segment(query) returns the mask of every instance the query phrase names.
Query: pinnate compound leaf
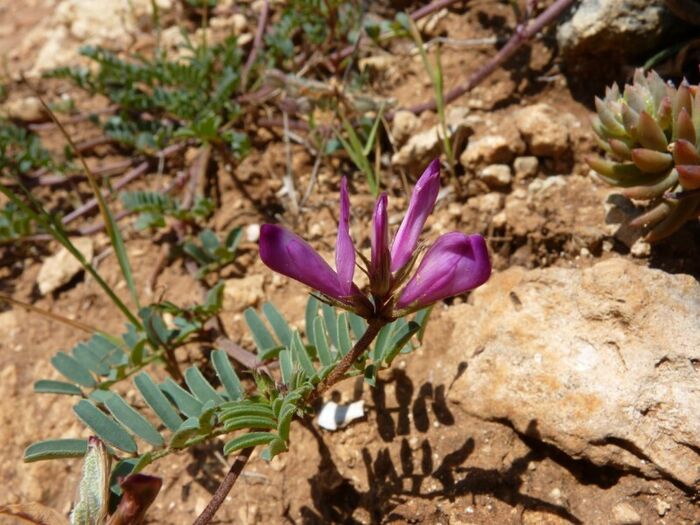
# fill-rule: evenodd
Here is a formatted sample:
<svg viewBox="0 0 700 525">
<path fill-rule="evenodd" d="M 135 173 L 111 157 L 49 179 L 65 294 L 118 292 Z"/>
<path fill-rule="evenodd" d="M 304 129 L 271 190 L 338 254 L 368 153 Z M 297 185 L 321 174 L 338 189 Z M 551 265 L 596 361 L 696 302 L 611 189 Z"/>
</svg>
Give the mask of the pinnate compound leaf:
<svg viewBox="0 0 700 525">
<path fill-rule="evenodd" d="M 224 454 L 228 455 L 239 450 L 260 445 L 266 445 L 273 441 L 277 437 L 275 434 L 266 432 L 249 432 L 233 439 L 227 442 L 224 447 Z"/>
<path fill-rule="evenodd" d="M 134 377 L 134 383 L 137 388 L 148 405 L 164 423 L 169 430 L 175 431 L 179 428 L 183 421 L 166 397 L 145 372 L 142 372 Z"/>
<path fill-rule="evenodd" d="M 125 452 L 136 453 L 137 447 L 133 439 L 122 426 L 97 408 L 93 404 L 86 400 L 80 400 L 73 408 L 76 415 L 104 441 Z"/>
<path fill-rule="evenodd" d="M 225 389 L 230 399 L 235 400 L 241 399 L 243 390 L 239 379 L 235 372 L 225 351 L 221 350 L 214 350 L 211 354 L 212 363 L 218 377 Z"/>
<path fill-rule="evenodd" d="M 61 381 L 51 380 L 40 380 L 34 383 L 34 391 L 38 393 L 50 393 L 66 395 L 82 395 L 81 389 L 74 384 Z"/>
<path fill-rule="evenodd" d="M 82 457 L 87 453 L 87 439 L 53 439 L 34 443 L 25 449 L 23 460 L 28 463 L 31 462 L 53 459 L 75 458 Z"/>
</svg>

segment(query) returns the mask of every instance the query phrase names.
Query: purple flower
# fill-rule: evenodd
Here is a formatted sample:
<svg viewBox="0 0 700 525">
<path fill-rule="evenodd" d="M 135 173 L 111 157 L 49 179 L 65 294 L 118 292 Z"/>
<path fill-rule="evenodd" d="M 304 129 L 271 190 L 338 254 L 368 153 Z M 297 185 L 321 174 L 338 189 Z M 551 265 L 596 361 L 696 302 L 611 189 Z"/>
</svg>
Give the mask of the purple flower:
<svg viewBox="0 0 700 525">
<path fill-rule="evenodd" d="M 329 299 L 365 317 L 390 319 L 424 307 L 443 299 L 466 292 L 484 283 L 491 274 L 491 266 L 485 242 L 481 235 L 470 235 L 454 232 L 443 235 L 428 249 L 413 276 L 410 271 L 417 256 L 418 240 L 427 218 L 435 204 L 439 190 L 439 163 L 436 159 L 428 167 L 418 181 L 411 197 L 407 212 L 391 244 L 389 238 L 386 193 L 382 193 L 376 202 L 372 219 L 370 258 L 365 269 L 370 279 L 370 294 L 365 297 L 353 283 L 355 253 L 349 231 L 350 208 L 346 179 L 341 180 L 339 224 L 336 247 L 336 271 L 309 245 L 299 237 L 280 226 L 265 225 L 261 228 L 260 253 L 263 262 L 272 269 L 316 289 Z"/>
<path fill-rule="evenodd" d="M 397 304 L 397 308 L 423 307 L 443 299 L 464 293 L 479 286 L 488 280 L 491 270 L 486 244 L 482 235 L 466 235 L 459 232 L 451 232 L 441 236 L 428 250 L 414 275 L 403 290 Z"/>
<path fill-rule="evenodd" d="M 440 165 L 439 160 L 435 159 L 429 165 L 417 182 L 412 194 L 407 212 L 394 238 L 391 249 L 391 271 L 395 272 L 409 262 L 412 257 L 416 247 L 418 239 L 428 216 L 432 211 L 438 196 L 439 186 Z"/>
<path fill-rule="evenodd" d="M 355 263 L 355 253 L 353 243 L 349 231 L 349 221 L 350 205 L 347 187 L 347 181 L 344 176 L 341 181 L 340 198 L 340 213 L 336 246 L 336 268 L 340 287 L 344 295 L 348 296 L 352 294 Z"/>
<path fill-rule="evenodd" d="M 259 246 L 260 256 L 263 262 L 274 271 L 292 278 L 330 297 L 343 300 L 348 294 L 339 281 L 338 275 L 314 249 L 305 241 L 295 234 L 278 225 L 266 224 L 261 227 Z"/>
</svg>

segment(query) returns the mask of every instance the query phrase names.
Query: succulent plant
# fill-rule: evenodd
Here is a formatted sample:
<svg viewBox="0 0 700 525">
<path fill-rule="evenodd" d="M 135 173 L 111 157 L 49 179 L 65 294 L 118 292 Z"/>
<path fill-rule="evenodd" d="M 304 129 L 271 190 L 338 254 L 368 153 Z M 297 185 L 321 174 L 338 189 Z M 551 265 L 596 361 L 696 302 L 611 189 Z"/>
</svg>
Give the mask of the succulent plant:
<svg viewBox="0 0 700 525">
<path fill-rule="evenodd" d="M 700 189 L 700 92 L 698 86 L 691 86 L 684 80 L 678 88 L 664 81 L 654 70 L 645 76 L 643 70 L 637 69 L 632 85 L 626 85 L 622 94 L 616 84 L 606 89 L 605 98 L 595 100 L 597 112 L 592 123 L 598 142 L 609 158 L 587 157 L 588 164 L 605 183 L 623 188 L 622 193 L 631 199 L 649 201 L 648 209 L 632 221 L 631 225 L 648 228 L 647 240 L 656 241 L 673 233 L 687 221 L 700 215 L 700 193 L 689 191 Z"/>
</svg>

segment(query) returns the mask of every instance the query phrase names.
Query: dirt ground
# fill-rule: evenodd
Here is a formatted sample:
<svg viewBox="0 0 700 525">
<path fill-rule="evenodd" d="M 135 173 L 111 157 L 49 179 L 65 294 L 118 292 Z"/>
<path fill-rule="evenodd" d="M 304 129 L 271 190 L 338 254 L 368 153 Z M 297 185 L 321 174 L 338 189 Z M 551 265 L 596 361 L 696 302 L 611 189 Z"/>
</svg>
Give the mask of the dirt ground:
<svg viewBox="0 0 700 525">
<path fill-rule="evenodd" d="M 425 346 L 384 373 L 375 389 L 347 382 L 337 389 L 341 400 L 365 399 L 367 417 L 333 434 L 313 424 L 294 424 L 290 452 L 266 464 L 256 453 L 213 523 L 346 523 L 507 524 L 624 523 L 612 510 L 631 506 L 644 524 L 700 523 L 696 497 L 665 479 L 652 479 L 572 458 L 530 437 L 519 435 L 505 424 L 474 419 L 444 399 L 461 371 L 443 368 L 441 357 L 453 331 L 439 306 L 429 326 Z M 632 254 L 607 225 L 605 202 L 611 191 L 588 176 L 584 156 L 594 150 L 589 124 L 593 91 L 586 100 L 573 100 L 566 78 L 559 70 L 554 39 L 548 31 L 478 87 L 452 104 L 467 108 L 473 119 L 470 138 L 513 127 L 514 113 L 540 101 L 573 118 L 566 154 L 555 159 L 541 158 L 538 180 L 563 175 L 561 188 L 520 209 L 504 223 L 493 224 L 494 211 L 479 208 L 483 194 L 494 193 L 517 204 L 517 192 L 527 192 L 533 179 L 515 180 L 509 188 L 493 192 L 479 185 L 461 168 L 464 189 L 442 198 L 429 222 L 428 240 L 449 229 L 486 234 L 497 272 L 515 264 L 533 268 L 554 265 L 582 268 L 608 257 L 627 257 L 641 264 L 700 276 L 697 250 L 700 228 L 692 223 L 645 254 Z M 34 380 L 55 376 L 48 363 L 51 356 L 83 339 L 84 334 L 31 313 L 8 308 L 0 312 L 0 376 L 1 504 L 36 500 L 67 513 L 73 499 L 80 468 L 79 461 L 56 461 L 27 465 L 21 462 L 23 448 L 41 438 L 87 436 L 87 432 L 71 415 L 71 399 L 31 393 Z M 299 218 L 284 212 L 276 196 L 286 164 L 279 130 L 259 128 L 251 154 L 233 175 L 219 171 L 220 205 L 210 223 L 217 232 L 234 226 L 281 220 L 327 255 L 334 251 L 339 163 L 326 163 L 320 171 L 317 189 Z M 38 293 L 36 281 L 42 258 L 58 248 L 46 243 L 33 246 L 0 246 L 0 290 L 16 298 L 115 333 L 122 329 L 121 318 L 93 281 L 81 275 L 46 298 Z M 226 471 L 220 442 L 196 448 L 149 467 L 148 472 L 164 477 L 163 488 L 149 514 L 149 523 L 186 524 L 201 512 Z M 292 320 L 301 323 L 307 292 L 300 286 L 275 276 L 260 263 L 255 243 L 243 242 L 238 260 L 221 277 L 234 280 L 263 275 L 263 294 L 254 293 L 248 305 L 232 301 L 221 317 L 230 337 L 247 348 L 253 348 L 243 329 L 242 310 L 260 304 L 260 296 L 272 301 Z M 453 10 L 438 22 L 436 33 L 457 39 L 509 36 L 513 14 L 504 2 L 470 2 Z M 432 89 L 419 60 L 397 42 L 392 63 L 373 80 L 375 90 L 407 106 L 430 99 Z M 199 292 L 180 260 L 159 274 L 153 295 L 144 294 L 145 302 L 163 298 L 183 305 L 199 300 Z M 442 49 L 443 70 L 448 85 L 465 78 L 495 53 L 492 45 Z M 139 290 L 144 290 L 163 239 L 124 228 Z M 9 49 L 21 42 L 21 28 L 31 27 L 42 15 L 40 2 L 28 8 L 0 7 L 0 48 Z M 94 236 L 99 269 L 120 294 L 127 294 L 105 234 Z M 354 225 L 368 224 L 374 201 L 360 176 L 350 182 Z M 399 171 L 387 171 L 384 181 L 391 194 L 391 215 L 400 217 L 405 204 Z M 293 164 L 300 188 L 306 187 L 314 161 L 301 146 L 294 146 Z M 91 161 L 99 165 L 121 157 L 107 145 L 92 150 Z M 184 363 L 202 363 L 203 357 L 196 347 L 177 356 Z M 363 248 L 369 247 L 369 230 L 358 226 L 352 233 Z M 41 134 L 53 148 L 62 148 L 60 135 L 50 129 Z M 85 123 L 69 128 L 79 138 L 89 137 L 95 130 Z M 63 189 L 47 196 L 57 207 L 70 203 Z M 421 130 L 437 122 L 434 113 L 420 116 Z M 65 84 L 46 84 L 49 94 L 68 89 Z M 85 94 L 71 91 L 79 107 Z M 146 177 L 134 187 L 148 187 L 153 183 Z M 417 173 L 404 172 L 411 182 Z"/>
</svg>

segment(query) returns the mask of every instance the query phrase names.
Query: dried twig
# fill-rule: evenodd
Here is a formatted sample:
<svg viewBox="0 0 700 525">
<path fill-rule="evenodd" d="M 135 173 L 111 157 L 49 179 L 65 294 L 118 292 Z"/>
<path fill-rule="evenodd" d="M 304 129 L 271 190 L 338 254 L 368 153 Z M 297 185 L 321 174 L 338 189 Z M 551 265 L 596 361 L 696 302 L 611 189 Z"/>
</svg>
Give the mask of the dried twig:
<svg viewBox="0 0 700 525">
<path fill-rule="evenodd" d="M 104 196 L 108 197 L 111 193 L 120 189 L 139 177 L 147 171 L 148 163 L 144 161 L 136 167 L 131 170 L 122 177 L 113 185 L 111 189 L 106 189 L 102 190 Z M 62 218 L 63 225 L 66 225 L 83 215 L 90 212 L 98 207 L 97 199 L 94 197 Z"/>
<path fill-rule="evenodd" d="M 247 87 L 248 75 L 257 58 L 258 53 L 262 46 L 263 38 L 267 21 L 269 5 L 268 0 L 264 0 L 259 18 L 257 27 L 251 51 L 241 73 L 241 88 L 244 93 Z"/>
<path fill-rule="evenodd" d="M 555 20 L 572 4 L 574 0 L 557 0 L 529 24 L 524 26 L 520 24 L 516 27 L 514 33 L 505 45 L 492 59 L 461 83 L 445 94 L 444 99 L 445 104 L 450 103 L 469 91 L 485 79 L 519 50 L 521 46 L 542 30 L 546 26 Z M 436 109 L 436 101 L 434 99 L 409 108 L 408 111 L 419 114 L 425 111 Z M 386 118 L 392 119 L 394 113 L 389 113 Z"/>
</svg>

